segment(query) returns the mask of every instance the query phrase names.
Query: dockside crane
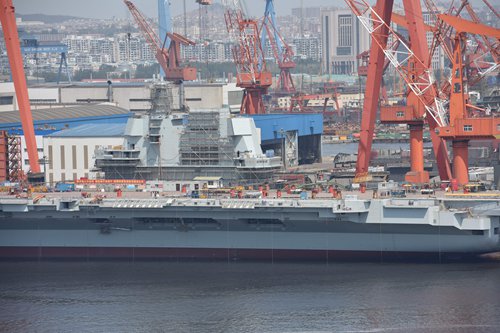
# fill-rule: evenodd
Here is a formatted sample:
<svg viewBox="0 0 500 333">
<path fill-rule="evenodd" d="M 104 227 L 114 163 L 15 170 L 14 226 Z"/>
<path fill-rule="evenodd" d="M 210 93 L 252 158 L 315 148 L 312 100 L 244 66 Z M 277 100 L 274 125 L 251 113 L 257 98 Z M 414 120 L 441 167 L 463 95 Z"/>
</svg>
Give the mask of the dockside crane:
<svg viewBox="0 0 500 333">
<path fill-rule="evenodd" d="M 232 52 L 237 71 L 237 81 L 236 85 L 244 89 L 244 93 L 240 110 L 240 114 L 262 114 L 266 113 L 263 101 L 263 97 L 267 92 L 272 83 L 272 74 L 267 68 L 260 37 L 260 33 L 257 21 L 253 19 L 249 19 L 245 17 L 237 1 L 225 12 L 225 21 L 228 32 L 237 40 L 237 44 L 233 47 Z"/>
<path fill-rule="evenodd" d="M 339 104 L 338 97 L 338 93 L 325 93 L 321 94 L 316 94 L 302 95 L 292 96 L 291 99 L 289 110 L 290 113 L 297 112 L 297 111 L 302 113 L 313 112 L 315 111 L 309 110 L 308 105 L 309 101 L 314 100 L 323 100 L 323 104 L 322 113 L 325 117 L 333 115 L 335 113 L 340 116 L 341 114 L 341 110 Z M 329 100 L 332 100 L 335 106 L 335 111 L 327 111 L 327 107 Z"/>
<path fill-rule="evenodd" d="M 30 171 L 27 176 L 27 180 L 31 183 L 44 183 L 44 175 L 41 171 L 38 154 L 33 121 L 24 69 L 15 17 L 15 9 L 11 0 L 0 0 L 0 19 L 3 31 L 11 72 L 16 93 L 16 97 L 18 102 L 21 121 L 29 159 Z"/>
<path fill-rule="evenodd" d="M 468 141 L 474 139 L 494 138 L 500 136 L 499 120 L 492 117 L 471 117 L 466 108 L 476 108 L 468 104 L 468 96 L 466 92 L 466 64 L 463 52 L 465 48 L 464 32 L 492 36 L 498 40 L 498 30 L 451 16 L 440 15 L 440 19 L 445 20 L 457 30 L 451 58 L 453 64 L 451 88 L 453 92 L 448 96 L 437 90 L 429 67 L 430 59 L 425 38 L 422 16 L 416 14 L 421 13 L 420 2 L 403 1 L 410 38 L 412 41 L 411 48 L 403 43 L 403 50 L 395 51 L 386 45 L 388 36 L 393 42 L 399 38 L 390 27 L 392 1 L 378 1 L 375 10 L 364 1 L 346 1 L 361 22 L 372 35 L 373 46 L 371 52 L 380 57 L 376 60 L 382 61 L 385 56 L 389 59 L 406 83 L 417 100 L 410 103 L 414 108 L 406 108 L 397 113 L 408 122 L 416 122 L 420 128 L 424 120 L 429 124 L 439 171 L 442 180 L 452 179 L 449 168 L 444 139 L 452 141 L 453 153 L 453 176 L 461 186 L 468 182 Z M 415 162 L 420 163 L 421 140 L 420 136 L 411 138 L 410 145 L 412 152 L 412 169 Z M 369 129 L 375 112 L 372 108 L 362 115 L 366 121 L 361 125 Z M 366 155 L 366 146 L 360 144 L 359 151 Z M 375 71 L 375 85 L 380 82 L 380 75 Z M 358 171 L 364 167 L 358 156 Z M 371 145 L 371 138 L 365 135 L 364 141 Z M 381 68 L 381 61 L 378 65 L 370 63 L 373 68 Z M 493 64 L 489 70 L 494 70 L 497 65 Z M 446 104 L 449 96 L 449 108 Z M 380 86 L 374 92 L 378 93 Z M 368 85 L 372 84 L 368 78 Z M 371 91 L 367 88 L 367 95 Z"/>
<path fill-rule="evenodd" d="M 378 0 L 373 9 L 366 1 L 345 0 L 348 5 L 372 37 L 372 45 L 369 58 L 367 82 L 364 101 L 355 181 L 360 182 L 366 181 L 375 125 L 377 108 L 385 61 L 386 57 L 407 84 L 417 102 L 412 101 L 410 106 L 414 106 L 398 112 L 394 115 L 407 123 L 413 123 L 410 141 L 410 148 L 412 152 L 412 172 L 417 174 L 415 178 L 425 180 L 425 173 L 423 173 L 423 126 L 424 118 L 428 123 L 430 128 L 434 151 L 441 180 L 447 180 L 451 178 L 451 169 L 445 142 L 435 134 L 434 129 L 446 123 L 443 102 L 437 97 L 429 64 L 420 59 L 427 59 L 428 49 L 424 33 L 425 29 L 421 13 L 420 3 L 409 0 L 403 0 L 410 39 L 413 41 L 411 49 L 390 26 L 392 16 L 393 0 L 386 1 Z M 395 48 L 393 43 L 399 43 L 399 48 Z"/>
<path fill-rule="evenodd" d="M 196 68 L 192 67 L 182 67 L 181 62 L 180 49 L 181 45 L 194 45 L 194 42 L 179 34 L 167 32 L 163 40 L 160 39 L 158 35 L 150 25 L 143 14 L 139 10 L 131 1 L 124 0 L 124 2 L 134 18 L 149 45 L 155 54 L 155 57 L 160 65 L 165 75 L 166 80 L 177 82 L 196 80 Z M 168 50 L 166 47 L 168 37 L 169 41 Z"/>
<path fill-rule="evenodd" d="M 280 33 L 278 28 L 273 0 L 266 0 L 266 4 L 265 11 L 262 23 L 261 34 L 262 49 L 266 51 L 268 41 L 277 64 L 280 71 L 280 75 L 276 84 L 276 93 L 288 95 L 295 93 L 295 88 L 290 71 L 296 67 L 296 65 L 293 59 L 294 54 L 290 46 L 286 42 Z"/>
<path fill-rule="evenodd" d="M 453 27 L 456 31 L 453 43 L 453 52 L 452 67 L 449 102 L 449 123 L 437 129 L 439 137 L 452 141 L 453 153 L 453 175 L 457 180 L 458 184 L 463 185 L 469 183 L 468 170 L 468 144 L 470 140 L 485 139 L 495 139 L 500 138 L 500 118 L 488 116 L 486 113 L 477 113 L 478 108 L 470 104 L 468 89 L 467 66 L 465 52 L 467 45 L 467 34 L 473 34 L 492 37 L 498 42 L 500 39 L 500 29 L 498 29 L 453 16 L 440 13 L 439 18 L 447 24 Z M 499 66 L 498 61 L 490 71 L 496 70 Z"/>
</svg>

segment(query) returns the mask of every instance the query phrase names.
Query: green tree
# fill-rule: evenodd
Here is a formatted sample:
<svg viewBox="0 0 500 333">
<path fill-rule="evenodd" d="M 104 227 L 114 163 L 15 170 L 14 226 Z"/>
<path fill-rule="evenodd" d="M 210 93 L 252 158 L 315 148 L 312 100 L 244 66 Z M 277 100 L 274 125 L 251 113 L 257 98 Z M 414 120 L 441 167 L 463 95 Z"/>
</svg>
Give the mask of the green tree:
<svg viewBox="0 0 500 333">
<path fill-rule="evenodd" d="M 152 78 L 154 74 L 159 74 L 160 70 L 160 68 L 159 64 L 154 64 L 152 65 L 138 65 L 135 72 L 134 77 L 135 78 Z"/>
</svg>

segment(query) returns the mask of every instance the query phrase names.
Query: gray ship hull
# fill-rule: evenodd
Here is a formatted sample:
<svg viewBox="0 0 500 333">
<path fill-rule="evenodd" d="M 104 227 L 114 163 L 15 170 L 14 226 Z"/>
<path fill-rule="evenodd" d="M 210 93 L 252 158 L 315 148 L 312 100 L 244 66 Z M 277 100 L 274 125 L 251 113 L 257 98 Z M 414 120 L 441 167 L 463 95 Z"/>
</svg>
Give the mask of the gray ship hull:
<svg viewBox="0 0 500 333">
<path fill-rule="evenodd" d="M 1 201 L 0 236 L 0 258 L 72 258 L 177 259 L 190 258 L 235 260 L 244 259 L 276 260 L 287 259 L 314 259 L 318 260 L 359 259 L 387 260 L 406 257 L 439 259 L 450 255 L 465 257 L 500 250 L 498 212 L 493 203 L 484 203 L 484 209 L 470 208 L 463 210 L 443 208 L 443 204 L 433 200 L 409 201 L 388 199 L 367 201 L 359 200 L 269 200 L 189 199 L 109 200 L 99 204 L 88 203 L 80 200 L 62 202 L 50 201 L 37 203 Z"/>
</svg>

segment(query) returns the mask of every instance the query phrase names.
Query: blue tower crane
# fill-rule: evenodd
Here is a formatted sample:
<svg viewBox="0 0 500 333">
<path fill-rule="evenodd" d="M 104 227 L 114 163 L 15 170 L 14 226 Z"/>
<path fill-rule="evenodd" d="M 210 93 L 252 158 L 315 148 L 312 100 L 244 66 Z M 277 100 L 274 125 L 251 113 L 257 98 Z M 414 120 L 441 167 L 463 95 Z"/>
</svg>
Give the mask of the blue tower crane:
<svg viewBox="0 0 500 333">
<path fill-rule="evenodd" d="M 295 92 L 294 84 L 291 76 L 290 69 L 297 67 L 293 59 L 294 54 L 290 47 L 286 43 L 280 34 L 278 29 L 274 4 L 273 0 L 266 0 L 266 6 L 263 21 L 263 26 L 261 30 L 261 46 L 263 51 L 267 50 L 268 41 L 279 68 L 280 68 L 280 75 L 277 84 L 276 92 L 280 94 L 291 94 Z"/>
<path fill-rule="evenodd" d="M 278 28 L 276 18 L 276 14 L 274 6 L 274 0 L 266 0 L 266 5 L 264 15 L 264 23 L 267 24 L 266 21 L 270 23 L 272 27 L 271 32 L 272 30 L 274 40 L 276 41 L 277 51 L 280 58 L 282 57 L 283 50 L 283 46 L 278 32 Z M 268 39 L 267 34 L 268 34 L 267 29 L 262 29 L 261 36 L 262 49 L 265 50 L 267 49 L 267 43 Z"/>
</svg>

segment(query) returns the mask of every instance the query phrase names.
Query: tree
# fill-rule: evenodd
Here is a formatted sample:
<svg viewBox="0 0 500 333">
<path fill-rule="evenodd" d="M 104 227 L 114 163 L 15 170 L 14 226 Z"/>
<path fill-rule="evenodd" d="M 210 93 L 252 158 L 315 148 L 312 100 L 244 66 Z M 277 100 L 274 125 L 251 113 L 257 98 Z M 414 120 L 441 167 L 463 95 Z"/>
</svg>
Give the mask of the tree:
<svg viewBox="0 0 500 333">
<path fill-rule="evenodd" d="M 160 69 L 158 64 L 154 64 L 152 65 L 137 65 L 137 67 L 135 73 L 134 78 L 149 78 L 153 77 L 154 74 L 159 74 Z"/>
</svg>

